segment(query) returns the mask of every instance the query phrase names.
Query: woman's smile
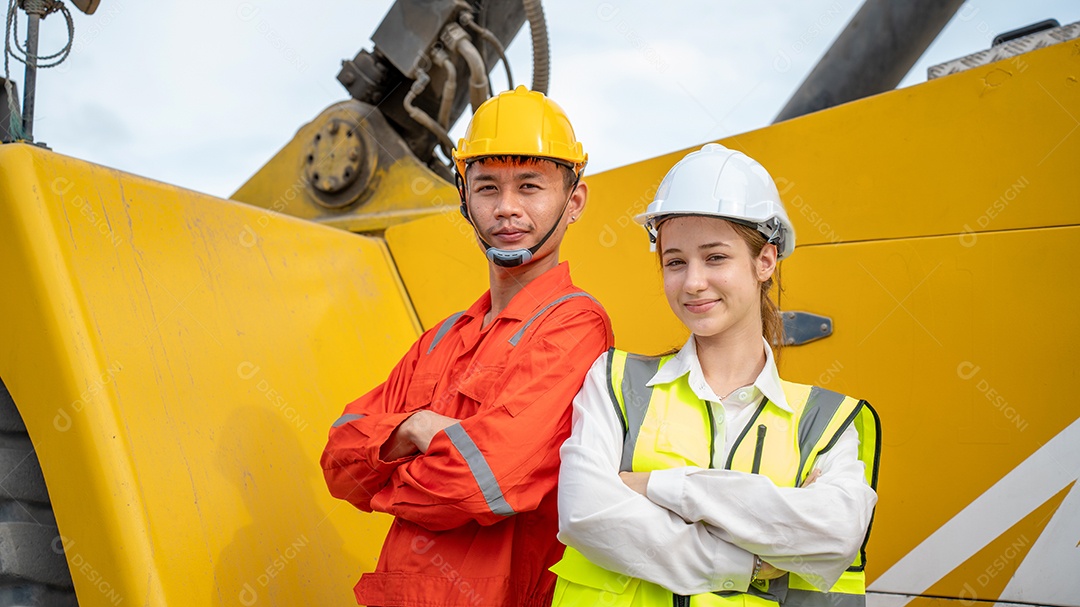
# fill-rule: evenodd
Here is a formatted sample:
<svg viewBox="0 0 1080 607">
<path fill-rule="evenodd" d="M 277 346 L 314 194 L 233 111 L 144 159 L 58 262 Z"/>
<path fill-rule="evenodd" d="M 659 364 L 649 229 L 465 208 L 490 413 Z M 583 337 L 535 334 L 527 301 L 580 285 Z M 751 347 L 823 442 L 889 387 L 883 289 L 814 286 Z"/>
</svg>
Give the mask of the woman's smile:
<svg viewBox="0 0 1080 607">
<path fill-rule="evenodd" d="M 710 310 L 722 300 L 720 299 L 697 299 L 695 300 L 684 302 L 684 306 L 691 314 L 704 314 Z"/>
</svg>

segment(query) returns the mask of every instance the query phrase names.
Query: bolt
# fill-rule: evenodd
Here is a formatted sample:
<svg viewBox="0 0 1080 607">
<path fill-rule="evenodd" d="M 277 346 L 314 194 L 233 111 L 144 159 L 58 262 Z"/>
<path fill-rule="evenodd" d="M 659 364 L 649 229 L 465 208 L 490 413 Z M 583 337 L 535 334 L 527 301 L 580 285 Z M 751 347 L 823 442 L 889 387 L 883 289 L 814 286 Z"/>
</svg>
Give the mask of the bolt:
<svg viewBox="0 0 1080 607">
<path fill-rule="evenodd" d="M 339 124 L 336 122 L 331 122 L 329 126 L 328 130 L 331 135 L 336 135 L 339 130 Z"/>
<path fill-rule="evenodd" d="M 820 329 L 822 333 L 827 333 L 829 329 L 829 327 L 827 323 L 823 323 L 820 325 Z"/>
<path fill-rule="evenodd" d="M 351 149 L 349 152 L 348 157 L 350 161 L 357 161 L 359 157 L 358 151 L 355 149 Z"/>
</svg>

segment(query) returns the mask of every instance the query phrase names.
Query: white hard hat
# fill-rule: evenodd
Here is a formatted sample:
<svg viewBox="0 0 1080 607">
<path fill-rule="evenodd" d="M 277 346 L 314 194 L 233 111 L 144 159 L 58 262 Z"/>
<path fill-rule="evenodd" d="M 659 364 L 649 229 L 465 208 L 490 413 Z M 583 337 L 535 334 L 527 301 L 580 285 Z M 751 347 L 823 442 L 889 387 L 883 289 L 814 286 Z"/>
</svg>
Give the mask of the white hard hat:
<svg viewBox="0 0 1080 607">
<path fill-rule="evenodd" d="M 779 260 L 787 257 L 795 249 L 795 232 L 784 208 L 774 181 L 762 165 L 742 153 L 711 142 L 687 155 L 672 167 L 663 180 L 646 212 L 635 217 L 636 222 L 645 226 L 655 249 L 656 228 L 663 219 L 678 215 L 699 215 L 714 216 L 754 227 L 776 246 Z"/>
</svg>

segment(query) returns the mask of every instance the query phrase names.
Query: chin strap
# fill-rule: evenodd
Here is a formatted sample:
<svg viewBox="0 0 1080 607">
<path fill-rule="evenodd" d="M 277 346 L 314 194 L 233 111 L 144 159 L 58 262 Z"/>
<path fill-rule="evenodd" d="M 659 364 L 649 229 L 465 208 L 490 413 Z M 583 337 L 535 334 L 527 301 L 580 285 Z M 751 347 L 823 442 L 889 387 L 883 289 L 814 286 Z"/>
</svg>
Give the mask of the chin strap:
<svg viewBox="0 0 1080 607">
<path fill-rule="evenodd" d="M 570 192 L 563 204 L 559 215 L 554 223 L 545 235 L 537 244 L 530 248 L 508 249 L 497 248 L 487 242 L 480 233 L 471 219 L 465 199 L 465 185 L 463 177 L 459 173 L 455 173 L 456 182 L 461 200 L 460 212 L 473 229 L 477 237 L 485 249 L 485 254 L 489 261 L 500 267 L 509 268 L 520 266 L 529 263 L 535 254 L 555 232 L 561 221 L 570 200 L 574 194 L 580 182 L 581 172 L 578 172 Z"/>
</svg>

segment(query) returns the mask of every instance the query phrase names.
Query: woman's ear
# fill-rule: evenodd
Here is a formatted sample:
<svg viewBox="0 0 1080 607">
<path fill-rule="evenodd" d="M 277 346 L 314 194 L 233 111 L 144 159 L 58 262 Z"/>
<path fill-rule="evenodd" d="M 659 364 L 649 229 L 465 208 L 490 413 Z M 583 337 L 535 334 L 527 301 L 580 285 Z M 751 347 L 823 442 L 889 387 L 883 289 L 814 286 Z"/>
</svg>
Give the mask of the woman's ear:
<svg viewBox="0 0 1080 607">
<path fill-rule="evenodd" d="M 755 261 L 758 282 L 764 282 L 772 277 L 776 269 L 778 261 L 778 251 L 776 245 L 767 243 L 762 248 Z"/>
</svg>

